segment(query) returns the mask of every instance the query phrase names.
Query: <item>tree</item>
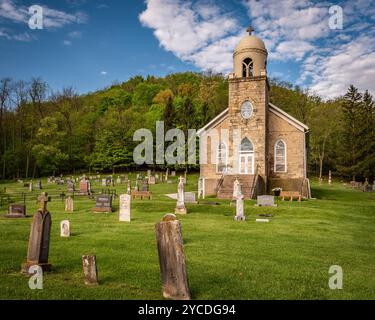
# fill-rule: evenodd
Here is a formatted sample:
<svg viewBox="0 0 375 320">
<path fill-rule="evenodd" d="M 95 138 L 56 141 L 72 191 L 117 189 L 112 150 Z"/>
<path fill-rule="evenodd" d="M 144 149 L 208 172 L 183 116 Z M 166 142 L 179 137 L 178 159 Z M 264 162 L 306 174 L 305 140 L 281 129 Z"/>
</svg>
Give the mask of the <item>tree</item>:
<svg viewBox="0 0 375 320">
<path fill-rule="evenodd" d="M 62 164 L 62 163 L 68 159 L 68 155 L 61 150 L 61 144 L 66 134 L 58 128 L 58 119 L 53 117 L 46 117 L 41 120 L 41 125 L 38 131 L 36 136 L 37 140 L 37 144 L 33 146 L 32 151 L 35 158 L 38 166 L 42 174 L 46 174 L 51 173 L 55 174 L 55 172 Z"/>
<path fill-rule="evenodd" d="M 361 138 L 360 119 L 362 96 L 354 86 L 350 85 L 347 92 L 344 96 L 342 106 L 342 129 L 340 135 L 340 165 L 339 167 L 342 173 L 351 177 L 353 181 L 354 181 L 359 172 L 358 167 L 358 163 L 360 159 L 360 151 L 359 142 Z"/>
</svg>

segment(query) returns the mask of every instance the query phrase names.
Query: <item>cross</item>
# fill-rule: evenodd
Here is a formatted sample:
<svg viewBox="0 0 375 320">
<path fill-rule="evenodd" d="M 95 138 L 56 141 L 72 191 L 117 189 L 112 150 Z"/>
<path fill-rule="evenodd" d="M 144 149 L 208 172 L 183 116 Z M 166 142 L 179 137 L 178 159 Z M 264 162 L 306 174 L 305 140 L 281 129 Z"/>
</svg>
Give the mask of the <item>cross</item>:
<svg viewBox="0 0 375 320">
<path fill-rule="evenodd" d="M 252 27 L 253 26 L 249 26 L 246 31 L 249 33 L 250 36 L 251 34 L 254 30 Z"/>
<path fill-rule="evenodd" d="M 48 197 L 48 193 L 44 192 L 42 192 L 40 196 L 38 198 L 39 206 L 39 210 L 43 211 L 41 212 L 46 212 L 47 210 L 47 202 L 49 201 Z"/>
</svg>

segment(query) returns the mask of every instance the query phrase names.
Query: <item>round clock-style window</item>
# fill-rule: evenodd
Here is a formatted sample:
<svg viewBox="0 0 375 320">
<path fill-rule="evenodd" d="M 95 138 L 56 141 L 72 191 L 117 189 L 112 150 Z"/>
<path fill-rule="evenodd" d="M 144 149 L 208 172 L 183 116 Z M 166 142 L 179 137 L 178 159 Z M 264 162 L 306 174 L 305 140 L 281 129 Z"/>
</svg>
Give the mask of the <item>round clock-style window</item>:
<svg viewBox="0 0 375 320">
<path fill-rule="evenodd" d="M 241 106 L 240 113 L 241 111 L 241 116 L 245 119 L 250 119 L 253 113 L 253 107 L 250 101 L 244 101 Z"/>
</svg>

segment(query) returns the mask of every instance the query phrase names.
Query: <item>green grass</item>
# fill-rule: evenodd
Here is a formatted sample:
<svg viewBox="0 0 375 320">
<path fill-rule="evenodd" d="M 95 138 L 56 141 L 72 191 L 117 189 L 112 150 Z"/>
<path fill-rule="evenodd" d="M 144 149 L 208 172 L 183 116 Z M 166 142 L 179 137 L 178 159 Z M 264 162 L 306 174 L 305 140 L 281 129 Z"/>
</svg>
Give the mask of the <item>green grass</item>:
<svg viewBox="0 0 375 320">
<path fill-rule="evenodd" d="M 375 193 L 365 193 L 336 184 L 331 187 L 313 184 L 313 195 L 318 199 L 300 202 L 280 202 L 277 208 L 254 207 L 254 201 L 245 201 L 246 222 L 233 222 L 235 208 L 226 201 L 217 200 L 221 205 L 187 205 L 188 215 L 178 217 L 181 220 L 190 286 L 193 299 L 375 299 Z M 28 278 L 20 273 L 21 264 L 26 258 L 31 219 L 12 219 L 0 218 L 0 299 L 162 299 L 161 286 L 154 226 L 167 213 L 174 211 L 175 201 L 165 197 L 164 193 L 176 193 L 177 177 L 172 184 L 161 184 L 149 186 L 154 195 L 153 200 L 132 201 L 132 223 L 118 223 L 118 198 L 114 202 L 115 213 L 109 214 L 94 214 L 90 212 L 95 202 L 85 197 L 76 197 L 74 204 L 75 213 L 65 213 L 63 203 L 57 199 L 47 204 L 52 216 L 52 226 L 49 261 L 53 266 L 53 271 L 44 276 L 44 290 L 29 290 Z M 95 287 L 85 287 L 83 280 L 81 256 L 87 253 L 96 253 L 100 285 Z M 328 289 L 328 270 L 331 265 L 341 265 L 344 274 L 342 291 Z M 60 238 L 59 221 L 69 219 L 71 223 L 72 234 L 71 238 Z M 256 223 L 255 219 L 259 213 L 272 213 L 274 217 L 270 223 Z M 8 192 L 28 191 L 19 184 L 9 183 L 0 186 L 7 187 Z M 186 191 L 196 190 L 197 175 L 189 175 Z M 29 201 L 27 205 L 28 214 L 32 214 L 37 208 L 35 201 Z M 57 189 L 56 185 L 48 185 L 42 180 L 47 191 Z M 118 193 L 125 192 L 126 185 L 116 186 Z M 102 189 L 94 184 L 93 189 Z"/>
</svg>

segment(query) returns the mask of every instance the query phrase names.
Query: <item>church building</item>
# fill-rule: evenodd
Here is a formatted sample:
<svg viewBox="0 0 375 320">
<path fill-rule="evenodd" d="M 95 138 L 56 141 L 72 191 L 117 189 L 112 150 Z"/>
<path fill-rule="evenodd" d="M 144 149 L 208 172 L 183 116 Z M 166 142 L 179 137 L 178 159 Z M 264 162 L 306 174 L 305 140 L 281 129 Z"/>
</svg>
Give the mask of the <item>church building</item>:
<svg viewBox="0 0 375 320">
<path fill-rule="evenodd" d="M 220 198 L 232 198 L 233 184 L 236 178 L 240 181 L 245 198 L 254 198 L 258 195 L 265 194 L 272 194 L 272 189 L 278 187 L 285 191 L 292 191 L 299 192 L 304 197 L 309 197 L 310 189 L 306 171 L 307 163 L 306 136 L 309 128 L 305 125 L 284 111 L 269 102 L 269 85 L 267 77 L 267 57 L 268 53 L 264 43 L 261 39 L 251 34 L 253 30 L 250 27 L 246 36 L 239 42 L 234 51 L 233 58 L 233 72 L 229 76 L 229 95 L 228 108 L 218 115 L 197 132 L 200 140 L 200 168 L 200 189 L 204 196 L 216 195 Z"/>
</svg>

